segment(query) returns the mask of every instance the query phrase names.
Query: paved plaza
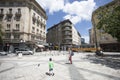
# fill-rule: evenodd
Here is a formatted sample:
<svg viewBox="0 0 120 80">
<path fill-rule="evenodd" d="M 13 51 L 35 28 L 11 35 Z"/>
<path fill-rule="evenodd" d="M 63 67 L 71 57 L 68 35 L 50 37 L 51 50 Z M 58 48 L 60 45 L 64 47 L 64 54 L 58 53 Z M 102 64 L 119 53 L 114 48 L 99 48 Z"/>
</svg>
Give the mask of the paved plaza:
<svg viewBox="0 0 120 80">
<path fill-rule="evenodd" d="M 75 52 L 75 53 L 73 57 L 73 64 L 68 64 L 68 52 L 64 51 L 58 52 L 60 51 L 50 51 L 46 52 L 42 52 L 36 53 L 33 55 L 29 55 L 17 56 L 14 54 L 10 54 L 6 56 L 0 56 L 0 80 L 120 80 L 120 70 L 119 57 L 117 57 L 111 58 L 114 60 L 110 61 L 111 60 L 110 57 L 105 58 L 101 57 L 97 57 L 93 54 L 95 53 Z M 48 72 L 48 61 L 50 57 L 53 59 L 54 65 L 54 71 L 55 75 L 53 76 L 49 76 L 44 73 Z M 119 62 L 115 64 L 114 65 L 115 61 L 114 63 L 113 61 L 117 60 Z M 114 66 L 110 66 L 109 62 L 113 65 Z M 39 66 L 37 65 L 40 64 Z"/>
</svg>

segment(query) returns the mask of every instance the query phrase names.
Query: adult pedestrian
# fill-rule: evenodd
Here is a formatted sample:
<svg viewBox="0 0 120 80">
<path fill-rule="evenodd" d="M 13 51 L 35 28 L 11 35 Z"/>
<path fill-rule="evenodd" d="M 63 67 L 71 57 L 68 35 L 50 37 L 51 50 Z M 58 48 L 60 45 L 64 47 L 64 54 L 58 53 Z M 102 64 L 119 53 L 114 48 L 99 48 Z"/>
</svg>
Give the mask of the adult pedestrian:
<svg viewBox="0 0 120 80">
<path fill-rule="evenodd" d="M 74 54 L 72 50 L 70 49 L 72 48 L 68 48 L 69 56 L 69 60 L 71 65 L 72 63 L 72 57 Z"/>
</svg>

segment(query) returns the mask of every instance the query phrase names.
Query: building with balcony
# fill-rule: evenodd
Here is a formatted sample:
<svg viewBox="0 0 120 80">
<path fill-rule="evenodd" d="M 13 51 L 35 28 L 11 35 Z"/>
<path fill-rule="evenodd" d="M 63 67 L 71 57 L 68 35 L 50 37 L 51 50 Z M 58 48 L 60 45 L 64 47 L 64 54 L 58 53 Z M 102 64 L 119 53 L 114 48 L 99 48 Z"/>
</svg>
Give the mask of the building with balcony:
<svg viewBox="0 0 120 80">
<path fill-rule="evenodd" d="M 120 1 L 119 0 L 115 0 L 105 5 L 100 7 L 93 12 L 92 15 L 92 22 L 93 26 L 92 29 L 89 30 L 90 42 L 90 44 L 93 44 L 97 46 L 95 47 L 100 47 L 105 51 L 119 51 L 120 49 L 116 48 L 119 47 L 120 47 L 120 43 L 118 43 L 116 38 L 111 36 L 110 34 L 106 33 L 105 32 L 105 31 L 101 29 L 97 29 L 96 26 L 102 17 L 103 14 L 104 16 L 103 12 L 107 14 L 111 13 L 113 8 L 114 8 L 120 5 Z"/>
<path fill-rule="evenodd" d="M 76 45 L 80 45 L 81 43 L 81 37 L 80 33 L 76 30 L 74 26 L 70 20 L 65 20 L 51 27 L 46 31 L 48 31 L 47 36 L 47 41 L 50 45 L 51 44 L 55 46 L 59 46 L 61 48 L 66 47 L 64 48 L 69 47 L 71 47 Z"/>
<path fill-rule="evenodd" d="M 4 33 L 3 38 L 4 43 L 16 44 L 21 42 L 40 43 L 45 43 L 46 41 L 46 23 L 47 17 L 46 13 L 40 5 L 34 0 L 0 0 L 0 23 L 3 27 L 3 29 L 2 29 Z"/>
</svg>

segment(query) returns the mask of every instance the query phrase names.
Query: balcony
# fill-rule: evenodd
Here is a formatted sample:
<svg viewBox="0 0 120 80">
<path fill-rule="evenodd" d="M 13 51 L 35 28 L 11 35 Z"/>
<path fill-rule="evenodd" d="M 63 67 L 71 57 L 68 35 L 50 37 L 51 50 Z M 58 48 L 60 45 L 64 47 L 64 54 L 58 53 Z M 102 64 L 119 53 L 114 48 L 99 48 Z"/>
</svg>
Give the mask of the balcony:
<svg viewBox="0 0 120 80">
<path fill-rule="evenodd" d="M 38 18 L 37 20 L 37 26 L 41 25 L 40 24 L 40 20 Z"/>
<path fill-rule="evenodd" d="M 5 32 L 11 32 L 11 30 L 7 29 L 6 28 Z"/>
<path fill-rule="evenodd" d="M 21 31 L 18 29 L 13 29 L 13 33 L 17 33 Z"/>
<path fill-rule="evenodd" d="M 16 21 L 20 21 L 20 17 L 22 16 L 21 12 L 16 12 L 15 17 Z"/>
<path fill-rule="evenodd" d="M 68 32 L 70 33 L 63 33 L 63 35 L 72 35 L 72 33 Z"/>
<path fill-rule="evenodd" d="M 70 23 L 66 23 L 62 26 L 70 26 L 71 28 L 71 24 Z"/>
<path fill-rule="evenodd" d="M 72 31 L 72 28 L 68 27 L 64 27 L 63 30 L 64 31 Z"/>
<path fill-rule="evenodd" d="M 21 12 L 16 12 L 15 16 L 16 14 L 16 17 L 21 17 L 22 13 L 21 15 Z"/>
<path fill-rule="evenodd" d="M 63 38 L 65 39 L 72 39 L 72 37 L 67 37 L 69 36 L 65 37 Z"/>
<path fill-rule="evenodd" d="M 32 17 L 33 24 L 35 24 L 36 20 L 37 20 L 35 16 Z"/>
<path fill-rule="evenodd" d="M 13 15 L 12 12 L 8 12 L 6 15 L 8 16 L 6 17 L 12 18 Z"/>
</svg>

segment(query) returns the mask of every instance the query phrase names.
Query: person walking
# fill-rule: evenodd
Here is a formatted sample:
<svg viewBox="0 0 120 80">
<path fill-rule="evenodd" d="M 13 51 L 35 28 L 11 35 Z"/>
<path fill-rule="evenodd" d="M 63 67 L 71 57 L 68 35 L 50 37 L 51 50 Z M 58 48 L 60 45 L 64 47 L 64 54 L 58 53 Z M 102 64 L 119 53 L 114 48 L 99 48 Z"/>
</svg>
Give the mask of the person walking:
<svg viewBox="0 0 120 80">
<path fill-rule="evenodd" d="M 71 65 L 72 63 L 72 57 L 74 54 L 72 50 L 71 49 L 71 48 L 68 49 L 69 53 L 69 59 Z"/>
<path fill-rule="evenodd" d="M 50 75 L 54 76 L 53 67 L 54 69 L 54 64 L 51 57 L 50 59 L 49 57 L 49 75 Z"/>
</svg>

